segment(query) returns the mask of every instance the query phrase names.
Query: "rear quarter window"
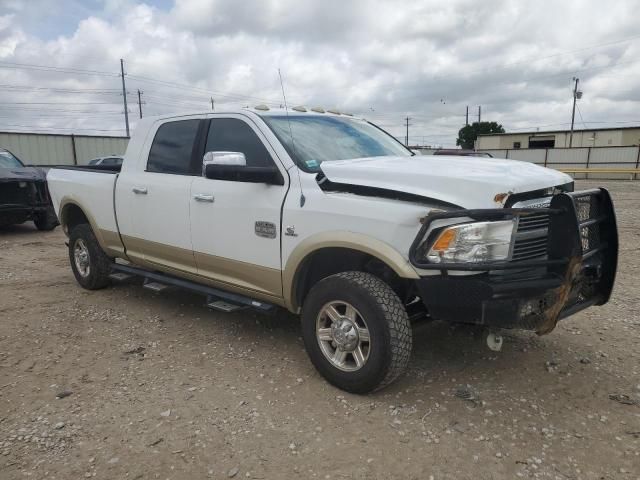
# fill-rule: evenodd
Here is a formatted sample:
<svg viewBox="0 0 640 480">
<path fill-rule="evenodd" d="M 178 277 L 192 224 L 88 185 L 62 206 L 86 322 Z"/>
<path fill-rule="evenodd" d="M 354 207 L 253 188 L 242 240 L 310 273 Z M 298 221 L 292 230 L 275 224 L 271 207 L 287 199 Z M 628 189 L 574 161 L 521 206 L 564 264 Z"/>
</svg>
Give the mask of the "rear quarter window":
<svg viewBox="0 0 640 480">
<path fill-rule="evenodd" d="M 188 175 L 193 173 L 191 166 L 191 156 L 200 120 L 194 119 L 168 122 L 160 126 L 155 135 L 149 154 L 146 171 L 151 172 Z"/>
</svg>

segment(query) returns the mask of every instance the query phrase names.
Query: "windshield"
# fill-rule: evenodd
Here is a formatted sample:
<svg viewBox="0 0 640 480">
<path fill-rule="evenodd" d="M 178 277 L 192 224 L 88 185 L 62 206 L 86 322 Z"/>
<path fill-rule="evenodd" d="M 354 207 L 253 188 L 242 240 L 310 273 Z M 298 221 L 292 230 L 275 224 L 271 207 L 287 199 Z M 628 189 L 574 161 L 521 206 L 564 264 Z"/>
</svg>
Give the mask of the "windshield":
<svg viewBox="0 0 640 480">
<path fill-rule="evenodd" d="M 321 162 L 383 156 L 412 156 L 411 152 L 390 135 L 378 128 L 362 120 L 341 117 L 313 115 L 283 115 L 275 116 L 265 115 L 263 119 L 283 144 L 291 156 L 303 170 L 317 172 Z"/>
<path fill-rule="evenodd" d="M 8 151 L 4 150 L 0 150 L 0 168 L 20 168 L 24 165 L 12 154 Z"/>
</svg>

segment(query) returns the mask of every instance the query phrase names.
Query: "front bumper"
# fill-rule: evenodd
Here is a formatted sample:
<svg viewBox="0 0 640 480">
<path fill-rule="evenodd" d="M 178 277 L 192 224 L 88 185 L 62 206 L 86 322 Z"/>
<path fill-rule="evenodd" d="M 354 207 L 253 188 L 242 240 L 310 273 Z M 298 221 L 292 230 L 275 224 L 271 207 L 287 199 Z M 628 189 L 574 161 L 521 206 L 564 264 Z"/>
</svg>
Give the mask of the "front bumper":
<svg viewBox="0 0 640 480">
<path fill-rule="evenodd" d="M 50 198 L 46 182 L 43 180 L 0 180 L 0 225 L 6 225 L 20 223 L 25 221 L 34 219 L 53 208 Z"/>
<path fill-rule="evenodd" d="M 419 237 L 411 248 L 410 259 L 417 268 L 441 270 L 441 275 L 426 276 L 416 282 L 422 300 L 432 317 L 448 321 L 480 324 L 498 328 L 515 328 L 535 331 L 542 335 L 553 330 L 559 320 L 593 305 L 602 305 L 608 301 L 614 284 L 617 265 L 618 243 L 616 220 L 610 195 L 605 188 L 579 192 L 561 193 L 554 196 L 548 209 L 512 209 L 468 210 L 440 213 L 427 217 Z M 541 260 L 487 264 L 430 264 L 417 258 L 418 244 L 434 220 L 444 218 L 468 217 L 475 220 L 500 219 L 537 214 L 544 210 L 550 214 L 546 259 Z M 483 272 L 475 275 L 452 275 L 451 272 L 469 270 Z"/>
</svg>

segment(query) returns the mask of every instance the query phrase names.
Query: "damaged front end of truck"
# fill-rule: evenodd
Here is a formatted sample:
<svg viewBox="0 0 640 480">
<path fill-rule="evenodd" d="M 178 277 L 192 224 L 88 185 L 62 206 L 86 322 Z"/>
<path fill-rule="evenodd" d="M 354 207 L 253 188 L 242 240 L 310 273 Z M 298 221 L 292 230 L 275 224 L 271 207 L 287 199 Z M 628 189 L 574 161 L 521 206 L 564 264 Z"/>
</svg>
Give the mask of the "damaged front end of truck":
<svg viewBox="0 0 640 480">
<path fill-rule="evenodd" d="M 463 209 L 436 211 L 425 217 L 419 233 L 410 249 L 410 260 L 416 269 L 429 272 L 416 282 L 421 298 L 431 317 L 447 321 L 481 324 L 493 328 L 514 328 L 534 331 L 541 335 L 551 332 L 560 320 L 591 306 L 604 304 L 609 300 L 615 279 L 618 253 L 618 239 L 615 213 L 609 192 L 604 188 L 575 192 L 563 191 L 545 199 L 543 208 L 531 202 L 511 202 L 505 196 L 505 208 L 467 210 Z M 513 236 L 504 261 L 451 261 L 445 257 L 434 254 L 434 247 L 447 242 L 441 239 L 452 222 L 458 226 L 473 225 L 479 222 L 513 222 Z"/>
</svg>

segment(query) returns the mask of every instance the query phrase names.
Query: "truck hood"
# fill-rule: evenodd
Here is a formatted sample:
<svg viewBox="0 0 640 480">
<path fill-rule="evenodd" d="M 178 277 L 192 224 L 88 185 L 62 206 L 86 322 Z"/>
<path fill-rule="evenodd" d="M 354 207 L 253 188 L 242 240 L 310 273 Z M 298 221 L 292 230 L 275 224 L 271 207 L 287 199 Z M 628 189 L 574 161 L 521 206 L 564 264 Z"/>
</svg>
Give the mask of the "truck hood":
<svg viewBox="0 0 640 480">
<path fill-rule="evenodd" d="M 560 172 L 526 162 L 493 158 L 450 156 L 416 156 L 407 157 L 375 157 L 347 160 L 322 162 L 320 167 L 322 171 L 331 182 L 371 187 L 403 192 L 429 198 L 467 208 L 491 208 L 502 207 L 506 194 L 522 193 L 551 187 L 572 182 L 572 178 Z"/>
<path fill-rule="evenodd" d="M 45 175 L 41 169 L 33 167 L 22 167 L 20 168 L 0 168 L 0 182 L 27 181 L 45 181 Z"/>
</svg>

